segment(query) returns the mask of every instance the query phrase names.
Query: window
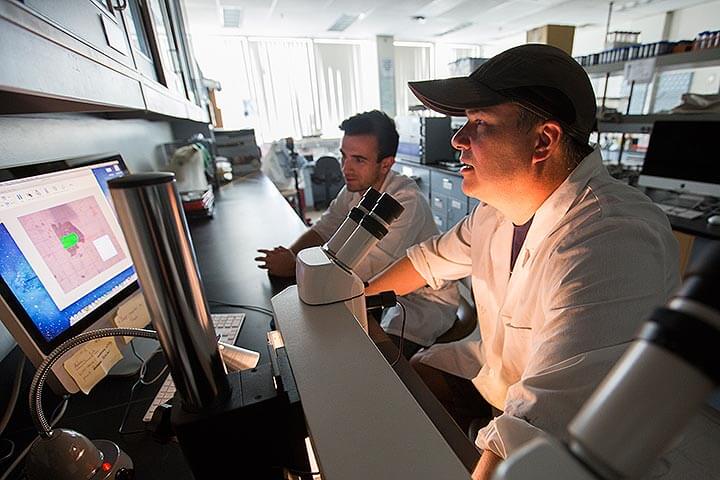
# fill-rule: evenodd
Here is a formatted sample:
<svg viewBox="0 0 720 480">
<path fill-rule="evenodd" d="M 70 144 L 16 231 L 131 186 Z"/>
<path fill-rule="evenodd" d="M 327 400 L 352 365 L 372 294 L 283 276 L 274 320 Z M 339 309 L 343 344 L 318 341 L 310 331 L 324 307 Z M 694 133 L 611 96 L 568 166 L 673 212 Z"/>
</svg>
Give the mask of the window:
<svg viewBox="0 0 720 480">
<path fill-rule="evenodd" d="M 434 49 L 432 44 L 426 43 L 404 42 L 395 42 L 395 80 L 396 102 L 396 111 L 398 115 L 403 115 L 408 113 L 409 107 L 420 104 L 419 100 L 412 94 L 407 85 L 411 81 L 426 80 L 434 78 L 435 68 Z"/>
</svg>

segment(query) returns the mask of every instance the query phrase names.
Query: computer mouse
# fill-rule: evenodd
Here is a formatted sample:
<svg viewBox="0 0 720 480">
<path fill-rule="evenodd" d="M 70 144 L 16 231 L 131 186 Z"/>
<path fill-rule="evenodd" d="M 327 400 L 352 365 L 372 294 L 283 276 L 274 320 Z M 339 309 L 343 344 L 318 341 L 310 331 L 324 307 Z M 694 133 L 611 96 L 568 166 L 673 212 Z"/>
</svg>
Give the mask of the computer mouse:
<svg viewBox="0 0 720 480">
<path fill-rule="evenodd" d="M 709 225 L 716 226 L 720 226 L 720 215 L 713 215 L 707 218 L 707 222 Z"/>
</svg>

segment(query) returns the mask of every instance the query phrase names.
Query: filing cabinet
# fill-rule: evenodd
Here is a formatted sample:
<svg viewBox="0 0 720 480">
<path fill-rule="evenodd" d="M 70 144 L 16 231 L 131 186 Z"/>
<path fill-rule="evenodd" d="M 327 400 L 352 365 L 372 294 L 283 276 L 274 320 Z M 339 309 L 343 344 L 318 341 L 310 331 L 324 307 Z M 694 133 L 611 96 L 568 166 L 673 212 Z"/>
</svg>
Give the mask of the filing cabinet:
<svg viewBox="0 0 720 480">
<path fill-rule="evenodd" d="M 393 169 L 399 173 L 412 177 L 418 182 L 418 186 L 428 199 L 434 221 L 441 232 L 447 231 L 465 217 L 478 202 L 477 200 L 468 198 L 462 191 L 462 175 L 432 166 L 423 166 L 400 161 L 393 164 Z"/>
<path fill-rule="evenodd" d="M 444 172 L 440 170 L 434 169 L 431 173 L 431 193 L 435 194 L 436 193 L 455 198 L 467 198 L 462 191 L 462 177 L 458 174 L 448 172 Z"/>
<path fill-rule="evenodd" d="M 446 231 L 451 228 L 468 214 L 468 198 L 462 191 L 462 177 L 456 173 L 448 172 L 437 169 L 432 169 L 430 173 L 431 181 L 431 209 L 436 223 L 441 231 Z"/>
<path fill-rule="evenodd" d="M 414 179 L 421 191 L 425 194 L 426 198 L 430 199 L 430 169 L 415 165 L 409 165 L 405 163 L 400 163 L 396 162 L 392 168 L 397 172 Z"/>
</svg>

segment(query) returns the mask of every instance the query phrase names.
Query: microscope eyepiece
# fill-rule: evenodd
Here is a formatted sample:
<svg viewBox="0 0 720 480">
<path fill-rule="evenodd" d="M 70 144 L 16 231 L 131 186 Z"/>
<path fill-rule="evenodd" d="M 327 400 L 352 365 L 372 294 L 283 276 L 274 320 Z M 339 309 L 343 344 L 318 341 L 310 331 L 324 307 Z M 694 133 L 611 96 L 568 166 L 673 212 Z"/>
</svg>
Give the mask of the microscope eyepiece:
<svg viewBox="0 0 720 480">
<path fill-rule="evenodd" d="M 351 269 L 355 268 L 377 242 L 387 235 L 389 226 L 404 211 L 404 207 L 387 193 L 383 193 L 371 211 L 361 219 L 357 227 L 347 238 L 344 244 L 337 250 L 331 252 L 339 263 Z"/>
<path fill-rule="evenodd" d="M 404 211 L 404 207 L 390 195 L 386 193 L 383 193 L 370 213 L 375 215 L 384 221 L 388 225 L 395 221 L 402 213 Z"/>
<path fill-rule="evenodd" d="M 371 211 L 374 208 L 381 196 L 380 192 L 371 187 L 367 189 L 360 202 L 358 206 L 361 210 L 363 209 L 367 212 Z"/>
<path fill-rule="evenodd" d="M 381 240 L 388 232 L 388 229 L 380 222 L 374 218 L 370 215 L 366 215 L 358 225 L 363 228 L 368 232 L 374 236 L 377 240 Z"/>
</svg>

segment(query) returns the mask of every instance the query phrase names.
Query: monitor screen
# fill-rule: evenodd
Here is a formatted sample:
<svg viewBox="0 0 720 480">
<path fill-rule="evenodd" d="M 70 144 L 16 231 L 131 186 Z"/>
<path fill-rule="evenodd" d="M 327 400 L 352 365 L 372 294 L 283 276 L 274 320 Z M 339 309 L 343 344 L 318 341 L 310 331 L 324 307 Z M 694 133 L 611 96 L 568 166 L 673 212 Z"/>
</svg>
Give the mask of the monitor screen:
<svg viewBox="0 0 720 480">
<path fill-rule="evenodd" d="M 119 154 L 104 157 L 86 158 L 0 169 L 0 289 L 3 299 L 41 351 L 46 354 L 63 341 L 84 330 L 138 289 L 137 278 L 125 240 L 115 216 L 107 186 L 107 180 L 124 174 L 126 169 Z"/>
<path fill-rule="evenodd" d="M 720 130 L 720 121 L 659 121 L 654 124 L 650 138 L 639 182 L 643 186 L 720 197 L 720 163 L 717 151 L 717 135 Z"/>
</svg>

